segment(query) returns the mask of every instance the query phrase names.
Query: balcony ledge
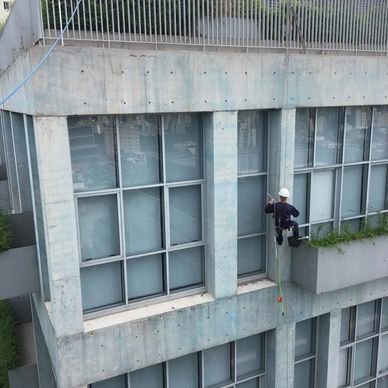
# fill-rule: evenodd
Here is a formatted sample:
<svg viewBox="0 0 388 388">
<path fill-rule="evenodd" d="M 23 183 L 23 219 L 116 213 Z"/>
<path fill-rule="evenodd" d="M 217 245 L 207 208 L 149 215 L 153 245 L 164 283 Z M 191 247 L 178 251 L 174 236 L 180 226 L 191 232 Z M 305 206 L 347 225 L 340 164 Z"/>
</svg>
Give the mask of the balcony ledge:
<svg viewBox="0 0 388 388">
<path fill-rule="evenodd" d="M 378 238 L 359 240 L 348 243 L 344 243 L 334 247 L 316 248 L 312 248 L 304 244 L 293 251 L 291 269 L 291 279 L 293 283 L 315 294 L 319 294 L 337 290 L 386 277 L 388 276 L 388 236 L 383 236 Z"/>
</svg>

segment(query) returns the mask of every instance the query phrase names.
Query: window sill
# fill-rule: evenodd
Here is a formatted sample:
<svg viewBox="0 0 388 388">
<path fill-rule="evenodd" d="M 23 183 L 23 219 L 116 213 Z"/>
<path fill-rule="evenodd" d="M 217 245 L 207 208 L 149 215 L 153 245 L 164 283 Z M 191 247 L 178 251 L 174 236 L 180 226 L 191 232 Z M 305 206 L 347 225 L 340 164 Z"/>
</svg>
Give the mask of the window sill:
<svg viewBox="0 0 388 388">
<path fill-rule="evenodd" d="M 115 325 L 119 325 L 128 322 L 147 318 L 158 315 L 161 315 L 174 310 L 179 310 L 211 302 L 215 300 L 210 294 L 206 293 L 202 294 L 197 294 L 190 296 L 184 297 L 162 302 L 156 302 L 152 304 L 120 312 L 114 313 L 100 317 L 89 319 L 84 321 L 84 329 L 85 333 L 101 329 Z"/>
<path fill-rule="evenodd" d="M 272 281 L 267 278 L 263 278 L 247 283 L 239 285 L 238 284 L 237 291 L 237 295 L 239 295 L 247 293 L 261 290 L 265 289 L 269 287 L 275 287 L 276 283 Z"/>
</svg>

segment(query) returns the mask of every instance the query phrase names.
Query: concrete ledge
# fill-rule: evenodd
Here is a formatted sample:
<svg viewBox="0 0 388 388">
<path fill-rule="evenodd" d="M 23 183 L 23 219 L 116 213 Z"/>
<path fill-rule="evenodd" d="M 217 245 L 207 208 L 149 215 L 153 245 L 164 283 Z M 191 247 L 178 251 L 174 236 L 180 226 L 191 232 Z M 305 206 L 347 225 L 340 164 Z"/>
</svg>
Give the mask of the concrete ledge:
<svg viewBox="0 0 388 388">
<path fill-rule="evenodd" d="M 384 236 L 373 239 L 360 240 L 342 244 L 337 247 L 325 248 L 311 248 L 304 244 L 300 248 L 293 250 L 293 254 L 291 268 L 291 276 L 292 282 L 313 293 L 318 294 L 333 291 L 383 278 L 388 276 L 388 237 Z"/>
<path fill-rule="evenodd" d="M 36 364 L 30 364 L 11 370 L 8 372 L 10 388 L 39 388 L 37 367 Z"/>
<path fill-rule="evenodd" d="M 11 249 L 0 254 L 0 299 L 8 299 L 37 292 L 39 292 L 39 275 L 37 257 L 36 246 L 30 246 L 26 247 Z"/>
</svg>

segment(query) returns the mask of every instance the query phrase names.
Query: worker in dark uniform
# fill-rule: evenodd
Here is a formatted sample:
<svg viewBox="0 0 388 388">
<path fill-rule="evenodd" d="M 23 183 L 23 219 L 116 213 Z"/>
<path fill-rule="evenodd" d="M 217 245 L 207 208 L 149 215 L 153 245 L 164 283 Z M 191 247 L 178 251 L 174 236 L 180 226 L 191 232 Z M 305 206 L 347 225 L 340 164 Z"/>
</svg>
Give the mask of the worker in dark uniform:
<svg viewBox="0 0 388 388">
<path fill-rule="evenodd" d="M 299 217 L 299 211 L 293 206 L 287 202 L 289 195 L 289 190 L 285 188 L 282 188 L 279 193 L 280 198 L 280 202 L 275 203 L 274 198 L 270 198 L 268 203 L 264 210 L 268 214 L 273 214 L 273 218 L 275 219 L 275 224 L 277 235 L 276 242 L 277 240 L 278 245 L 282 245 L 283 241 L 283 230 L 293 229 L 293 236 L 288 238 L 289 245 L 295 247 L 300 245 L 298 224 L 290 218 L 291 216 L 295 217 Z"/>
</svg>

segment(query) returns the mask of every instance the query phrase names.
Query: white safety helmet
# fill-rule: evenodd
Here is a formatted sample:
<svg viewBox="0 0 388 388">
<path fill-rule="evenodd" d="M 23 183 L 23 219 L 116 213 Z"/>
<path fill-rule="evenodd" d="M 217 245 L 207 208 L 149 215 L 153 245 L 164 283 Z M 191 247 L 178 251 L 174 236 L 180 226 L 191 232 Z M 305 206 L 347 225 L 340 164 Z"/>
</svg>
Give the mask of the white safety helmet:
<svg viewBox="0 0 388 388">
<path fill-rule="evenodd" d="M 290 196 L 289 190 L 286 188 L 282 188 L 279 192 L 279 196 L 287 198 Z"/>
</svg>

